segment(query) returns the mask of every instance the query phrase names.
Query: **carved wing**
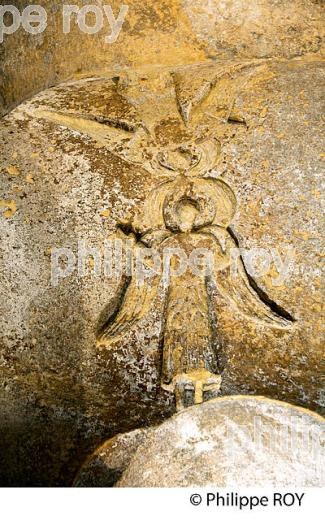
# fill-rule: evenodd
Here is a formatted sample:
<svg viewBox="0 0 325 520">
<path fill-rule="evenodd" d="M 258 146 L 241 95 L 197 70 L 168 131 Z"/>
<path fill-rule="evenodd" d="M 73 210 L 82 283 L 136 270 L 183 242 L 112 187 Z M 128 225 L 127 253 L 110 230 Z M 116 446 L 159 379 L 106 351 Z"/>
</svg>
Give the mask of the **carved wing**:
<svg viewBox="0 0 325 520">
<path fill-rule="evenodd" d="M 227 235 L 226 242 L 228 247 L 237 248 L 238 252 L 236 265 L 230 266 L 220 270 L 216 265 L 214 269 L 214 280 L 216 287 L 220 294 L 237 307 L 239 312 L 251 319 L 256 319 L 264 323 L 269 326 L 279 328 L 287 328 L 292 326 L 295 320 L 288 312 L 272 301 L 264 291 L 260 289 L 256 282 L 247 272 L 243 261 L 239 253 L 238 247 L 235 241 L 227 230 L 223 230 Z M 217 236 L 214 237 L 219 241 Z"/>
<path fill-rule="evenodd" d="M 135 269 L 133 275 L 129 280 L 128 284 L 126 284 L 126 288 L 121 296 L 120 303 L 117 307 L 118 310 L 108 320 L 101 329 L 97 339 L 97 344 L 101 346 L 108 346 L 119 339 L 122 334 L 129 328 L 148 314 L 154 307 L 155 302 L 157 302 L 158 292 L 162 294 L 164 288 L 161 283 L 161 278 L 158 274 L 140 281 Z M 158 291 L 159 287 L 162 291 Z"/>
</svg>

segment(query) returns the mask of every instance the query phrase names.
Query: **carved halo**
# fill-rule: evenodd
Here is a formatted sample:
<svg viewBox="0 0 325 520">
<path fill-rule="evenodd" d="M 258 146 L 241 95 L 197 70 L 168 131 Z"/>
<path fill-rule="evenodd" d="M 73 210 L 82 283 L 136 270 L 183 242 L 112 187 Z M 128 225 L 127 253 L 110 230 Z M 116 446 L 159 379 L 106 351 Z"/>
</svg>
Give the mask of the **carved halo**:
<svg viewBox="0 0 325 520">
<path fill-rule="evenodd" d="M 237 205 L 235 196 L 229 185 L 221 179 L 207 178 L 197 178 L 180 176 L 172 181 L 167 181 L 161 184 L 152 191 L 148 196 L 141 211 L 135 219 L 133 225 L 135 231 L 143 235 L 149 231 L 157 229 L 169 229 L 174 232 L 180 230 L 179 217 L 177 210 L 180 204 L 183 200 L 187 200 L 195 206 L 198 212 L 193 226 L 193 230 L 197 229 L 210 225 L 217 225 L 223 227 L 227 227 L 231 222 L 235 214 Z"/>
</svg>

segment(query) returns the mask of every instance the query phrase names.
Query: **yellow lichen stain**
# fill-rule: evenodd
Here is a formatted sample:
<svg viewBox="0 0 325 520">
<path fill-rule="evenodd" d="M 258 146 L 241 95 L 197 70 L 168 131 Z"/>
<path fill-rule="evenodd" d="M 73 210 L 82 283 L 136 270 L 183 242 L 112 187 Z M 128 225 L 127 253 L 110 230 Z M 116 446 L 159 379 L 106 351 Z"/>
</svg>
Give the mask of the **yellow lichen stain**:
<svg viewBox="0 0 325 520">
<path fill-rule="evenodd" d="M 18 193 L 23 191 L 23 187 L 21 186 L 15 185 L 12 187 L 12 191 L 15 193 Z"/>
<path fill-rule="evenodd" d="M 48 150 L 49 153 L 53 153 L 55 151 L 54 147 L 49 147 Z"/>
<path fill-rule="evenodd" d="M 265 86 L 260 84 L 263 83 L 268 82 L 277 76 L 276 75 L 273 71 L 270 71 L 269 66 L 266 64 L 259 69 L 259 74 L 251 78 L 248 85 L 251 91 L 256 91 L 259 87 L 263 87 Z"/>
<path fill-rule="evenodd" d="M 315 287 L 319 287 L 318 288 L 322 287 L 322 280 L 320 278 L 316 278 L 315 277 L 314 282 Z"/>
<path fill-rule="evenodd" d="M 35 158 L 39 157 L 40 153 L 38 152 L 32 152 L 31 154 L 31 158 Z"/>
<path fill-rule="evenodd" d="M 33 183 L 34 181 L 34 180 L 31 174 L 27 174 L 25 178 L 28 183 Z"/>
<path fill-rule="evenodd" d="M 16 151 L 12 153 L 12 157 L 13 159 L 17 159 L 18 155 L 18 154 Z"/>
<path fill-rule="evenodd" d="M 268 106 L 264 106 L 260 113 L 260 117 L 263 118 L 265 118 L 268 112 Z"/>
<path fill-rule="evenodd" d="M 262 168 L 268 170 L 270 166 L 270 161 L 266 159 L 267 160 L 263 160 L 261 164 Z"/>
<path fill-rule="evenodd" d="M 311 192 L 314 197 L 318 199 L 319 197 L 320 199 L 321 193 L 319 190 L 313 189 L 315 190 L 311 190 L 313 191 Z"/>
<path fill-rule="evenodd" d="M 100 215 L 105 218 L 109 217 L 111 215 L 111 211 L 110 209 L 106 209 L 102 211 Z"/>
<path fill-rule="evenodd" d="M 295 231 L 295 233 L 294 234 L 299 237 L 300 237 L 305 241 L 309 240 L 312 236 L 310 233 L 303 231 Z"/>
<path fill-rule="evenodd" d="M 280 274 L 274 265 L 273 265 L 266 274 L 264 278 L 263 279 L 265 284 L 268 289 L 274 289 L 282 291 L 283 290 L 287 288 L 287 287 L 284 282 L 280 285 L 279 286 L 277 281 L 280 275 Z"/>
<path fill-rule="evenodd" d="M 10 218 L 16 213 L 17 209 L 16 202 L 13 200 L 7 200 L 3 199 L 5 200 L 0 200 L 0 208 L 8 208 L 7 210 L 3 212 L 3 216 L 6 218 Z"/>
<path fill-rule="evenodd" d="M 253 337 L 256 333 L 257 327 L 257 323 L 253 321 L 249 321 L 248 323 L 247 321 L 247 330 L 248 328 L 250 333 Z"/>
<path fill-rule="evenodd" d="M 9 165 L 6 169 L 7 173 L 11 176 L 18 176 L 20 173 L 19 169 L 14 165 Z"/>
</svg>

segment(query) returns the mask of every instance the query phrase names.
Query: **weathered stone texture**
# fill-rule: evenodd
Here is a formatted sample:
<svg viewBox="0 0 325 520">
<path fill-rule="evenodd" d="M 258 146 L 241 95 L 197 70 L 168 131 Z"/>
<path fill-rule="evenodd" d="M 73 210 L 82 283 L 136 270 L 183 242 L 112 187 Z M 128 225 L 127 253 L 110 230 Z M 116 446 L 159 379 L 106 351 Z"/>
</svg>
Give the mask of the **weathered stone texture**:
<svg viewBox="0 0 325 520">
<path fill-rule="evenodd" d="M 163 301 L 158 299 L 154 308 L 110 349 L 97 350 L 96 343 L 99 316 L 116 302 L 120 282 L 101 275 L 81 277 L 75 271 L 55 287 L 51 283 L 51 248 L 70 247 L 76 254 L 79 239 L 84 239 L 87 245 L 102 248 L 104 240 L 114 233 L 118 222 L 132 219 L 151 191 L 170 174 L 147 170 L 140 153 L 156 153 L 173 145 L 192 143 L 203 137 L 219 138 L 222 152 L 208 176 L 223 178 L 233 188 L 237 201 L 236 216 L 231 225 L 242 248 L 262 247 L 268 251 L 277 250 L 282 260 L 290 258 L 291 268 L 282 281 L 273 259 L 267 273 L 257 279 L 259 286 L 296 320 L 291 331 L 270 328 L 244 316 L 215 293 L 213 297 L 218 315 L 218 333 L 223 367 L 222 394 L 263 394 L 321 411 L 324 404 L 323 351 L 321 336 L 322 296 L 320 265 L 322 237 L 320 185 L 323 168 L 322 127 L 324 70 L 321 61 L 301 59 L 288 61 L 274 60 L 243 63 L 224 62 L 222 67 L 211 64 L 171 69 L 142 69 L 136 73 L 124 71 L 117 82 L 115 74 L 71 83 L 46 91 L 18 108 L 2 120 L 1 143 L 2 212 L 1 216 L 2 248 L 1 300 L 2 364 L 1 414 L 3 483 L 60 484 L 71 482 L 83 458 L 101 441 L 118 433 L 158 421 L 175 412 L 172 396 L 160 389 L 160 341 Z M 103 119 L 125 121 L 132 126 L 144 122 L 153 134 L 148 141 L 134 141 L 134 134 L 105 124 Z M 180 115 L 191 114 L 186 125 Z"/>
<path fill-rule="evenodd" d="M 213 59 L 282 57 L 287 58 L 304 55 L 321 55 L 323 51 L 324 27 L 324 17 L 322 2 L 311 0 L 286 0 L 280 2 L 276 0 L 229 0 L 225 2 L 200 0 L 165 0 L 158 2 L 150 0 L 128 0 L 129 11 L 118 40 L 113 44 L 106 44 L 104 38 L 111 32 L 107 22 L 98 34 L 83 34 L 74 21 L 71 25 L 71 33 L 63 34 L 62 5 L 55 0 L 39 0 L 38 5 L 45 6 L 48 16 L 47 30 L 40 35 L 31 35 L 20 29 L 13 35 L 7 36 L 0 48 L 0 114 L 40 90 L 74 77 L 113 67 L 118 71 L 121 67 L 157 64 L 170 65 L 181 65 Z M 123 2 L 111 0 L 110 4 L 116 17 Z M 26 0 L 16 0 L 14 4 L 21 11 L 31 3 Z M 90 3 L 82 0 L 75 0 L 72 4 L 81 7 Z M 95 5 L 107 5 L 107 2 L 99 1 Z"/>
<path fill-rule="evenodd" d="M 319 416 L 300 408 L 269 399 L 237 396 L 233 398 L 219 398 L 179 413 L 159 426 L 137 431 L 132 434 L 120 435 L 100 447 L 92 457 L 81 469 L 75 484 L 82 487 L 91 485 L 125 487 L 209 487 L 213 489 L 223 487 L 286 487 L 323 486 L 325 481 L 324 466 L 324 420 Z"/>
<path fill-rule="evenodd" d="M 61 8 L 56 1 L 39 2 L 48 8 L 49 24 L 45 34 L 35 37 L 20 29 L 0 46 L 0 114 L 8 113 L 0 122 L 1 233 L 0 312 L 1 345 L 0 356 L 0 485 L 70 485 L 83 461 L 101 442 L 120 433 L 157 424 L 175 412 L 174 395 L 161 388 L 161 340 L 165 307 L 164 294 L 160 291 L 151 309 L 110 347 L 98 346 L 98 333 L 122 301 L 124 280 L 92 275 L 92 262 L 83 278 L 75 270 L 56 285 L 51 284 L 51 256 L 55 248 L 67 247 L 77 256 L 78 240 L 101 251 L 105 240 L 118 231 L 120 237 L 130 232 L 149 196 L 163 182 L 178 175 L 162 166 L 161 153 L 172 162 L 177 147 L 200 148 L 202 142 L 214 143 L 214 164 L 196 176 L 223 180 L 235 194 L 236 204 L 231 230 L 242 249 L 263 248 L 270 254 L 270 264 L 264 275 L 255 277 L 259 289 L 295 320 L 289 330 L 266 325 L 244 313 L 211 289 L 209 296 L 217 315 L 217 338 L 222 375 L 221 395 L 248 394 L 269 396 L 324 413 L 324 353 L 321 326 L 323 316 L 321 270 L 323 239 L 321 196 L 321 178 L 324 168 L 324 66 L 321 43 L 324 27 L 320 2 L 305 0 L 278 2 L 274 0 L 217 2 L 173 1 L 128 1 L 130 11 L 118 41 L 110 47 L 104 43 L 105 29 L 97 35 L 82 35 L 75 25 L 70 35 L 61 34 Z M 9 113 L 10 108 L 39 91 L 44 90 Z M 117 13 L 121 2 L 113 1 L 113 11 Z M 15 3 L 20 9 L 30 2 L 19 1 Z"/>
</svg>

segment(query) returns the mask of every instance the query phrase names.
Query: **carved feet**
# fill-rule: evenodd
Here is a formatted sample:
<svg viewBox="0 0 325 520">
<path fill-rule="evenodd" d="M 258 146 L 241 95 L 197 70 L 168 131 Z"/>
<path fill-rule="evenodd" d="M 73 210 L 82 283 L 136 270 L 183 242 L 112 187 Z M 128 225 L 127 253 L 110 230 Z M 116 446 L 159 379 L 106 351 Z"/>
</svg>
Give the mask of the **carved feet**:
<svg viewBox="0 0 325 520">
<path fill-rule="evenodd" d="M 205 369 L 198 369 L 187 373 L 178 374 L 178 375 L 174 377 L 172 383 L 168 385 L 163 385 L 164 389 L 175 393 L 177 412 L 189 406 L 202 403 L 202 402 L 218 395 L 221 384 L 221 375 L 211 373 Z"/>
</svg>

